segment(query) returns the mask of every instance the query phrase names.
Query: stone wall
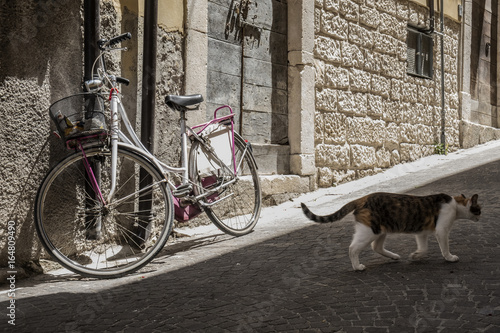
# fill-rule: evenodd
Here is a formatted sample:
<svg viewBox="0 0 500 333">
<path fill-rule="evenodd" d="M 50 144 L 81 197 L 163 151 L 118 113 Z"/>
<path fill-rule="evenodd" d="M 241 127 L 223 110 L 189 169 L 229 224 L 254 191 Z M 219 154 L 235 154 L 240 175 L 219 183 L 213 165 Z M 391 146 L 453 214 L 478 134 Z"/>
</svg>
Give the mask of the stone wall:
<svg viewBox="0 0 500 333">
<path fill-rule="evenodd" d="M 37 190 L 46 172 L 68 153 L 61 141 L 50 133 L 55 129 L 47 113 L 50 104 L 62 98 L 81 91 L 83 78 L 83 1 L 58 0 L 37 2 L 22 0 L 0 2 L 0 44 L 2 48 L 0 55 L 0 115 L 2 122 L 0 129 L 0 228 L 4 232 L 0 238 L 0 269 L 7 264 L 7 225 L 10 220 L 16 223 L 16 268 L 37 267 L 36 261 L 42 256 L 42 248 L 35 230 L 33 215 L 33 206 Z M 116 52 L 112 57 L 108 69 L 117 75 L 125 76 L 131 80 L 130 87 L 122 87 L 125 103 L 136 127 L 140 129 L 140 89 L 142 74 L 142 30 L 143 20 L 137 7 L 138 1 L 101 0 L 101 36 L 110 37 L 132 29 L 134 40 L 126 42 L 130 49 L 128 53 Z M 167 109 L 163 101 L 166 93 L 177 94 L 182 93 L 183 77 L 183 32 L 161 24 L 158 30 L 158 59 L 157 68 L 156 151 L 163 159 L 172 164 L 178 163 L 178 152 L 171 147 L 179 145 L 178 115 Z M 136 8 L 131 10 L 125 5 L 134 3 Z"/>
<path fill-rule="evenodd" d="M 0 237 L 0 265 L 7 265 L 7 223 L 12 220 L 16 226 L 16 244 L 15 253 L 16 261 L 24 264 L 40 255 L 41 247 L 38 242 L 33 221 L 33 203 L 38 186 L 49 167 L 55 164 L 66 153 L 61 143 L 51 135 L 52 126 L 48 113 L 50 103 L 80 90 L 83 70 L 82 61 L 82 37 L 80 3 L 73 1 L 49 1 L 37 2 L 22 0 L 1 3 L 0 32 L 0 44 L 2 48 L 0 55 L 0 115 L 2 122 L 0 129 L 0 205 L 1 209 L 0 226 L 4 236 Z"/>
<path fill-rule="evenodd" d="M 406 41 L 408 24 L 428 27 L 428 9 L 410 1 L 395 0 L 372 1 L 368 0 L 315 0 L 315 46 L 314 51 L 316 75 L 315 150 L 318 186 L 326 187 L 338 183 L 370 175 L 397 164 L 415 160 L 434 153 L 436 145 L 440 141 L 441 123 L 441 110 L 439 37 L 434 36 L 434 74 L 432 80 L 411 76 L 406 73 L 407 47 Z M 460 24 L 445 18 L 444 52 L 445 56 L 445 109 L 446 139 L 451 152 L 459 147 L 458 61 Z M 439 17 L 436 16 L 436 27 L 439 27 Z"/>
</svg>

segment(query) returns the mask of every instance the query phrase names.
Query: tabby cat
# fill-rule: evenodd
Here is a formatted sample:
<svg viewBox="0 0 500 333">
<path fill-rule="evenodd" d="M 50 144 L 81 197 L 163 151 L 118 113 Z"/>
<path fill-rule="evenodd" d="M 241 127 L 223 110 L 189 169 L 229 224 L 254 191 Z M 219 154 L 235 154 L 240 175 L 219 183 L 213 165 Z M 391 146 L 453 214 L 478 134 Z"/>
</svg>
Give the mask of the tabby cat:
<svg viewBox="0 0 500 333">
<path fill-rule="evenodd" d="M 354 210 L 355 221 L 355 231 L 352 242 L 349 248 L 349 256 L 354 270 L 364 270 L 365 266 L 359 263 L 359 254 L 367 245 L 371 243 L 373 250 L 384 256 L 397 260 L 400 256 L 385 249 L 384 244 L 387 233 L 410 233 L 416 235 L 417 250 L 409 256 L 413 259 L 418 259 L 426 254 L 428 247 L 428 236 L 434 232 L 437 239 L 443 256 L 447 261 L 454 262 L 458 261 L 458 257 L 450 253 L 448 236 L 454 221 L 458 219 L 468 219 L 474 221 L 478 221 L 482 210 L 478 204 L 478 195 L 467 198 L 463 195 L 454 197 L 444 194 L 440 194 L 424 196 L 418 196 L 389 193 L 373 193 L 348 203 L 335 213 L 325 216 L 319 216 L 312 213 L 304 203 L 301 204 L 304 214 L 313 221 L 323 223 L 338 221 Z"/>
</svg>

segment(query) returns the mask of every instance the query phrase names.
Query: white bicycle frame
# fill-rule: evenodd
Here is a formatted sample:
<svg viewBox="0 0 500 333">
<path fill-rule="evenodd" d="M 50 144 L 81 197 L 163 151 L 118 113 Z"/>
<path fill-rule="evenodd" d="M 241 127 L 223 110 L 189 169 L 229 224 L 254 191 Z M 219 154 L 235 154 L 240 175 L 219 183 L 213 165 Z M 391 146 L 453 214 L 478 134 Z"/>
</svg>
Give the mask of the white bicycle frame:
<svg viewBox="0 0 500 333">
<path fill-rule="evenodd" d="M 242 164 L 244 157 L 247 153 L 248 145 L 242 153 L 241 159 L 237 164 L 235 153 L 235 139 L 233 117 L 234 115 L 232 110 L 229 106 L 225 105 L 215 110 L 214 115 L 214 119 L 204 124 L 198 125 L 191 128 L 186 125 L 186 110 L 180 110 L 181 161 L 181 167 L 172 167 L 161 161 L 152 154 L 142 143 L 135 132 L 133 127 L 129 120 L 118 92 L 117 85 L 117 80 L 114 75 L 110 75 L 106 72 L 103 58 L 104 52 L 102 52 L 94 63 L 94 67 L 99 59 L 101 65 L 100 70 L 101 72 L 99 76 L 107 80 L 111 87 L 110 95 L 111 125 L 110 145 L 111 153 L 111 186 L 110 191 L 106 199 L 107 204 L 111 203 L 116 189 L 117 158 L 118 146 L 125 147 L 136 152 L 145 157 L 156 166 L 162 174 L 164 178 L 161 182 L 167 182 L 172 190 L 177 187 L 169 180 L 168 173 L 171 172 L 181 175 L 182 181 L 181 185 L 189 185 L 188 146 L 188 138 L 190 134 L 196 138 L 203 144 L 203 140 L 198 135 L 211 124 L 220 122 L 226 120 L 231 120 L 232 152 L 232 159 L 234 170 L 230 170 L 228 166 L 220 160 L 217 156 L 213 156 L 219 163 L 219 165 L 234 175 L 232 179 L 217 187 L 205 193 L 196 196 L 193 200 L 204 206 L 210 206 L 226 198 L 225 196 L 214 202 L 209 203 L 201 202 L 200 200 L 237 181 L 238 179 L 238 172 Z M 227 107 L 231 114 L 217 118 L 217 111 Z M 124 124 L 127 135 L 119 129 L 120 117 Z M 202 128 L 197 133 L 193 128 Z"/>
<path fill-rule="evenodd" d="M 180 186 L 189 184 L 188 147 L 187 143 L 189 135 L 197 136 L 210 124 L 233 118 L 232 110 L 228 106 L 224 106 L 216 110 L 227 107 L 231 110 L 231 115 L 215 118 L 206 124 L 198 125 L 192 128 L 186 125 L 186 111 L 180 111 L 181 161 L 181 167 L 172 167 L 161 161 L 145 148 L 135 132 L 129 120 L 116 88 L 113 88 L 110 93 L 111 97 L 111 169 L 111 189 L 106 201 L 110 203 L 116 189 L 116 176 L 117 154 L 118 146 L 123 146 L 135 151 L 150 160 L 160 171 L 164 177 L 163 181 L 167 182 L 172 190 L 177 187 L 169 181 L 168 172 L 180 174 L 183 182 Z M 231 126 L 232 146 L 232 158 L 234 170 L 230 170 L 228 166 L 220 161 L 219 165 L 225 168 L 229 173 L 234 175 L 233 179 L 214 189 L 209 192 L 198 195 L 194 200 L 205 206 L 210 206 L 226 198 L 225 196 L 214 202 L 208 203 L 200 202 L 200 200 L 235 182 L 238 180 L 238 174 L 245 155 L 247 153 L 248 147 L 244 150 L 240 160 L 236 164 L 234 137 L 234 125 Z M 125 127 L 127 135 L 119 129 L 120 116 Z M 112 82 L 116 85 L 116 79 L 111 77 Z M 198 132 L 192 129 L 202 127 Z"/>
</svg>

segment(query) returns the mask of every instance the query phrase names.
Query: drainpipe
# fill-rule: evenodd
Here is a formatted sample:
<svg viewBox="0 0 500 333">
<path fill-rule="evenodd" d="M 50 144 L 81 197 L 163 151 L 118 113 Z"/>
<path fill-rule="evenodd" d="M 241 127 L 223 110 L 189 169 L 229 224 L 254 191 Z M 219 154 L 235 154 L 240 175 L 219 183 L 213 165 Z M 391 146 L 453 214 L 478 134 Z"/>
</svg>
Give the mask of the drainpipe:
<svg viewBox="0 0 500 333">
<path fill-rule="evenodd" d="M 445 90 L 444 83 L 445 85 L 444 74 L 445 74 L 444 67 L 444 15 L 443 0 L 440 0 L 440 42 L 441 64 L 441 135 L 440 140 L 444 150 L 446 146 L 445 125 Z"/>
<path fill-rule="evenodd" d="M 143 54 L 142 96 L 141 115 L 141 141 L 148 150 L 153 152 L 154 148 L 154 131 L 156 80 L 157 31 L 158 0 L 144 0 L 144 10 L 145 8 L 144 21 Z M 152 193 L 142 193 L 139 199 L 139 210 L 142 215 L 139 222 L 140 227 L 136 230 L 135 237 L 136 235 L 135 243 L 139 245 L 143 244 L 145 239 L 149 238 L 149 232 L 147 227 L 151 218 L 152 198 Z M 140 188 L 146 187 L 152 183 L 152 177 L 141 169 L 140 174 Z"/>
<path fill-rule="evenodd" d="M 440 142 L 444 148 L 446 147 L 445 126 L 445 98 L 444 75 L 444 37 L 444 15 L 443 0 L 440 0 L 440 33 L 436 32 L 434 27 L 435 25 L 435 19 L 434 0 L 430 0 L 429 9 L 430 20 L 429 27 L 430 28 L 420 29 L 421 32 L 428 34 L 438 34 L 440 37 L 441 71 L 441 125 Z"/>
<path fill-rule="evenodd" d="M 94 61 L 98 55 L 97 42 L 99 38 L 100 15 L 99 8 L 99 0 L 84 0 L 84 81 L 93 79 L 92 66 Z M 100 239 L 101 223 L 101 218 L 90 215 L 85 217 L 85 224 L 87 232 L 86 237 L 88 239 Z M 97 201 L 97 195 L 94 191 L 88 175 L 86 174 L 85 190 L 89 195 L 86 200 L 86 207 L 91 211 Z M 96 180 L 100 185 L 101 173 L 100 161 L 92 159 L 91 158 L 90 163 L 93 170 Z"/>
<path fill-rule="evenodd" d="M 84 0 L 84 80 L 89 80 L 93 79 L 92 67 L 93 63 L 96 58 L 98 54 L 97 47 L 97 41 L 99 38 L 99 22 L 100 18 L 99 7 L 99 0 Z"/>
<path fill-rule="evenodd" d="M 148 150 L 153 151 L 154 127 L 155 103 L 156 71 L 157 39 L 157 26 L 158 4 L 158 0 L 145 0 L 144 32 L 143 51 L 143 64 L 142 87 L 141 127 L 141 141 Z"/>
<path fill-rule="evenodd" d="M 423 31 L 421 32 L 428 34 L 433 34 L 434 32 L 435 19 L 434 14 L 435 16 L 434 4 L 434 0 L 430 0 L 429 11 L 430 20 L 429 27 L 428 29 L 423 29 L 419 31 Z"/>
</svg>

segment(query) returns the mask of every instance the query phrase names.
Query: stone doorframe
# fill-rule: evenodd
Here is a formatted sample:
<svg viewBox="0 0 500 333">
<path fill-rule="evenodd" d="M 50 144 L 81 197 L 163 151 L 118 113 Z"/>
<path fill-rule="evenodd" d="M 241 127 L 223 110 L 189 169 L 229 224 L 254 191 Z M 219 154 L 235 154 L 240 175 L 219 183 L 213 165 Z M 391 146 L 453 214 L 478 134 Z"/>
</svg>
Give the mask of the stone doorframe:
<svg viewBox="0 0 500 333">
<path fill-rule="evenodd" d="M 315 104 L 315 74 L 313 58 L 314 44 L 314 0 L 288 0 L 288 7 L 288 95 L 289 119 L 290 173 L 301 176 L 309 176 L 315 174 L 314 134 Z M 204 0 L 187 0 L 185 14 L 185 83 L 184 94 L 205 93 L 207 85 L 208 26 L 208 3 Z M 189 125 L 205 121 L 206 106 L 202 105 L 199 111 L 189 113 L 188 118 Z"/>
</svg>

